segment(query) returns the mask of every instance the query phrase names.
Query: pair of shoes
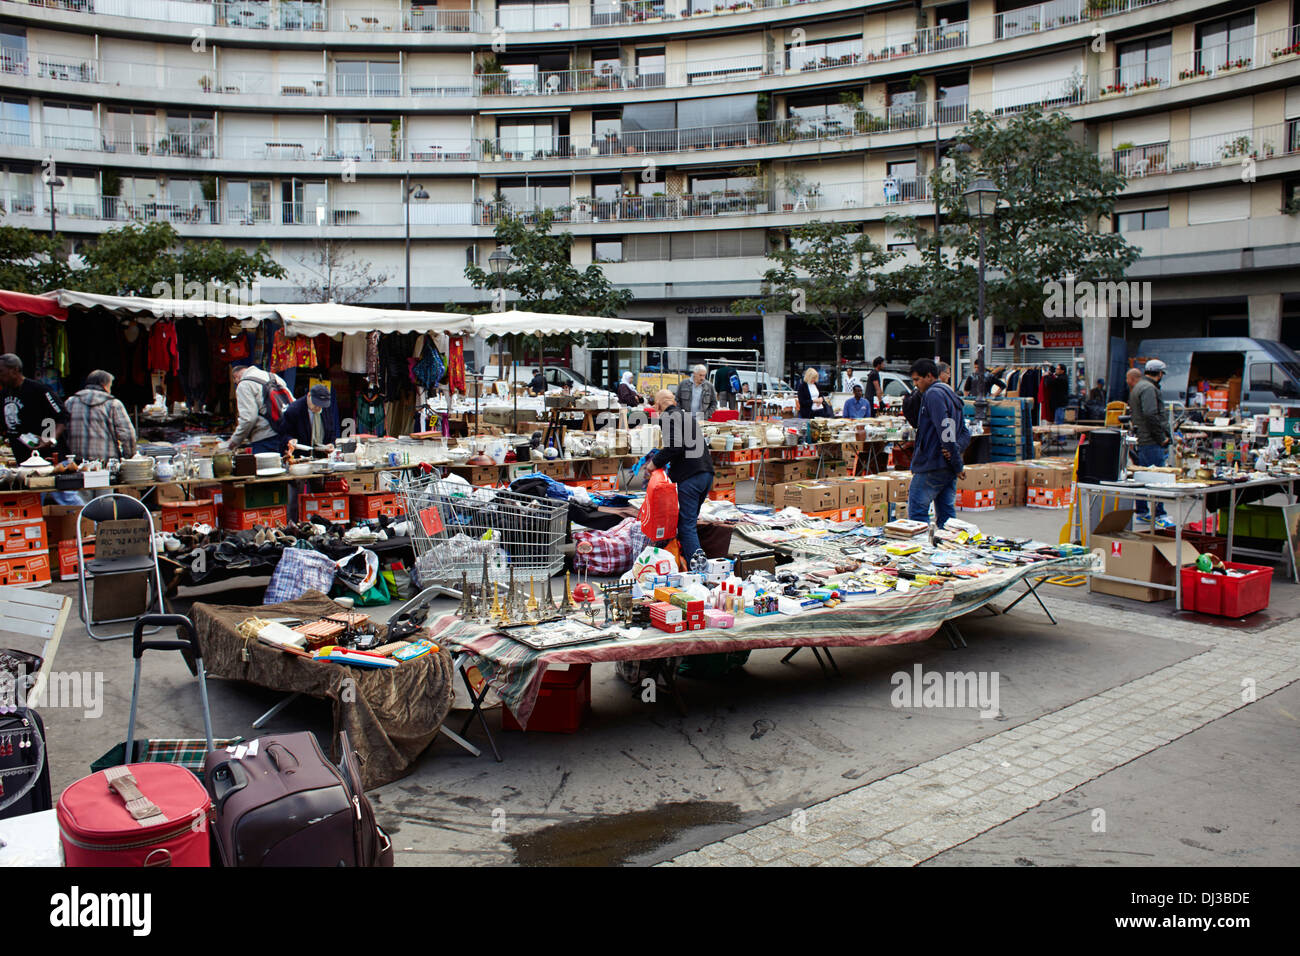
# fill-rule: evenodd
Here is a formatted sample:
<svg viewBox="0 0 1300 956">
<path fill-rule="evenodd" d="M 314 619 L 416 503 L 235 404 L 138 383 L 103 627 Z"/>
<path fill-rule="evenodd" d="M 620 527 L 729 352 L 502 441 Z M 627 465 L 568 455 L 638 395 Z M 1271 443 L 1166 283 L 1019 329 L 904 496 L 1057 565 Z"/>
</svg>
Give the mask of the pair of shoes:
<svg viewBox="0 0 1300 956">
<path fill-rule="evenodd" d="M 1177 527 L 1174 521 L 1163 515 L 1157 518 L 1155 524 L 1156 528 L 1163 530 L 1173 530 Z"/>
<path fill-rule="evenodd" d="M 1140 525 L 1150 526 L 1152 520 L 1149 514 L 1147 515 L 1139 515 L 1135 514 L 1133 520 L 1135 528 Z"/>
</svg>

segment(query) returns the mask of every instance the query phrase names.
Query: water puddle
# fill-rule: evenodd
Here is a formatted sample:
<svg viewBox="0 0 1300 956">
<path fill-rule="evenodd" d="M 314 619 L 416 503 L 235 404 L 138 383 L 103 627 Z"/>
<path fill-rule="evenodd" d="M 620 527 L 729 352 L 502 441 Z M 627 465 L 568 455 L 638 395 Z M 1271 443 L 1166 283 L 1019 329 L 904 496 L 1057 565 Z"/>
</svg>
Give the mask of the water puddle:
<svg viewBox="0 0 1300 956">
<path fill-rule="evenodd" d="M 736 804 L 696 801 L 661 804 L 648 810 L 598 816 L 569 823 L 556 824 L 530 833 L 508 836 L 505 841 L 514 849 L 516 864 L 523 866 L 621 866 L 632 858 L 643 855 L 663 846 L 693 827 L 740 821 L 741 813 Z"/>
</svg>

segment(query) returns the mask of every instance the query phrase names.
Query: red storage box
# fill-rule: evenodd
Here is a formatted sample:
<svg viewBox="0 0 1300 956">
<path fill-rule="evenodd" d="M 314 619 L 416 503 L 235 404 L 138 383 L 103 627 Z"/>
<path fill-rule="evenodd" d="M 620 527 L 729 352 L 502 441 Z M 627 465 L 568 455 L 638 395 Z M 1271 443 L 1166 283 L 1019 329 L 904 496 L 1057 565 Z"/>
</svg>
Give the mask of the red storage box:
<svg viewBox="0 0 1300 956">
<path fill-rule="evenodd" d="M 299 521 L 347 522 L 349 517 L 349 499 L 347 495 L 324 494 L 300 494 L 299 499 Z"/>
<path fill-rule="evenodd" d="M 58 545 L 58 556 L 59 576 L 61 580 L 75 580 L 78 576 L 78 565 L 76 545 L 76 539 L 60 541 Z M 87 539 L 83 539 L 83 555 L 88 562 L 94 555 L 94 537 Z M 93 574 L 87 571 L 86 578 L 93 578 Z"/>
<path fill-rule="evenodd" d="M 1268 608 L 1273 568 L 1225 561 L 1225 568 L 1249 572 L 1243 578 L 1202 572 L 1186 567 L 1182 569 L 1182 593 L 1183 609 L 1212 615 L 1238 618 Z"/>
<path fill-rule="evenodd" d="M 217 523 L 217 505 L 209 499 L 160 504 L 161 530 L 173 532 L 187 525 L 203 523 L 214 527 Z"/>
<path fill-rule="evenodd" d="M 43 515 L 41 501 L 41 495 L 37 493 L 24 493 L 22 494 L 0 494 L 0 521 L 16 521 L 41 519 Z"/>
<path fill-rule="evenodd" d="M 526 730 L 557 733 L 573 733 L 580 729 L 582 722 L 591 711 L 591 692 L 590 663 L 569 665 L 567 671 L 548 668 L 544 675 L 538 697 Z M 502 710 L 502 730 L 524 730 L 507 707 Z"/>
<path fill-rule="evenodd" d="M 222 508 L 220 521 L 221 527 L 228 530 L 249 530 L 258 525 L 277 527 L 284 527 L 288 525 L 288 513 L 286 505 L 258 509 Z"/>
<path fill-rule="evenodd" d="M 6 555 L 35 552 L 43 552 L 47 550 L 46 526 L 44 519 L 0 524 L 0 552 Z"/>
<path fill-rule="evenodd" d="M 0 557 L 0 585 L 20 587 L 36 587 L 51 583 L 51 569 L 49 555 L 43 552 Z"/>
<path fill-rule="evenodd" d="M 348 496 L 350 517 L 355 520 L 373 519 L 381 516 L 394 517 L 401 517 L 404 513 L 397 500 L 396 494 L 390 493 L 377 493 L 375 494 L 353 494 Z"/>
</svg>

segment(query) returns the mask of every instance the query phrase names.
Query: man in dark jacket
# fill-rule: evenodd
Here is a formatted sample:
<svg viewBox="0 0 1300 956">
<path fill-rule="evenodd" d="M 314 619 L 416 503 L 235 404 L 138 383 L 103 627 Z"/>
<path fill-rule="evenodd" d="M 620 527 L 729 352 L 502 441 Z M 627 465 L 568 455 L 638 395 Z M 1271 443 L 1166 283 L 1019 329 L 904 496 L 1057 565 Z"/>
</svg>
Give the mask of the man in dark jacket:
<svg viewBox="0 0 1300 956">
<path fill-rule="evenodd" d="M 298 446 L 304 446 L 308 455 L 313 448 L 331 449 L 338 436 L 338 430 L 330 410 L 333 400 L 329 387 L 325 385 L 314 385 L 308 393 L 288 405 L 284 412 L 281 436 L 287 444 L 288 454 L 293 455 Z"/>
<path fill-rule="evenodd" d="M 673 392 L 665 389 L 656 393 L 654 403 L 661 432 L 661 447 L 645 465 L 646 477 L 657 468 L 668 468 L 667 475 L 678 486 L 678 538 L 681 554 L 688 567 L 691 559 L 700 546 L 697 525 L 699 511 L 713 483 L 714 469 L 711 455 L 696 418 L 679 405 Z"/>
<path fill-rule="evenodd" d="M 956 481 L 964 470 L 962 454 L 970 439 L 963 417 L 963 403 L 952 389 L 938 380 L 938 369 L 933 359 L 919 359 L 911 367 L 911 378 L 921 394 L 915 449 L 910 467 L 913 475 L 909 491 L 908 515 L 911 520 L 928 522 L 930 505 L 935 504 L 935 525 L 941 529 L 955 514 Z"/>
<path fill-rule="evenodd" d="M 1136 461 L 1139 466 L 1154 467 L 1164 466 L 1166 459 L 1166 449 L 1171 441 L 1167 419 L 1159 384 L 1165 373 L 1165 363 L 1158 359 L 1150 359 L 1145 366 L 1145 375 L 1131 388 L 1129 400 L 1132 427 L 1137 439 Z M 1152 523 L 1147 500 L 1137 499 L 1135 505 L 1134 526 Z M 1163 504 L 1157 501 L 1155 519 L 1157 527 L 1169 527 L 1173 524 L 1166 516 Z"/>
</svg>

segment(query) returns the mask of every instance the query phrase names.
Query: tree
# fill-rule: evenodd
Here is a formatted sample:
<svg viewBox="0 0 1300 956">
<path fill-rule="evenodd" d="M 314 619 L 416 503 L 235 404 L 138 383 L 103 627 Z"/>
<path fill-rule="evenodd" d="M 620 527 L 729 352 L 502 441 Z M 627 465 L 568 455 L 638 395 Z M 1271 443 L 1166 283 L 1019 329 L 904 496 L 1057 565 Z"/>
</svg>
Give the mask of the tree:
<svg viewBox="0 0 1300 956">
<path fill-rule="evenodd" d="M 387 273 L 371 273 L 372 262 L 352 256 L 349 244 L 326 239 L 316 238 L 307 254 L 293 257 L 302 268 L 304 274 L 296 284 L 304 302 L 333 302 L 349 305 L 356 305 L 366 300 L 380 287 L 386 284 L 390 277 Z"/>
<path fill-rule="evenodd" d="M 552 235 L 553 212 L 543 209 L 532 224 L 508 213 L 495 227 L 495 237 L 501 245 L 508 246 L 514 261 L 501 282 L 501 288 L 516 293 L 515 307 L 521 310 L 589 316 L 615 317 L 632 303 L 631 290 L 615 288 L 599 265 L 591 264 L 581 270 L 570 261 L 574 237 L 569 231 Z M 498 277 L 475 265 L 465 267 L 465 276 L 475 289 L 494 290 L 498 289 Z M 539 337 L 524 336 L 524 348 L 541 347 Z M 578 337 L 562 336 L 575 344 Z"/>
<path fill-rule="evenodd" d="M 1108 220 L 1126 180 L 1071 134 L 1071 120 L 1063 114 L 1044 115 L 1037 107 L 1006 119 L 975 112 L 955 142 L 968 144 L 971 152 L 955 154 L 952 163 L 931 172 L 930 185 L 944 212 L 937 245 L 934 232 L 915 218 L 889 218 L 896 234 L 914 241 L 920 259 L 893 272 L 888 283 L 892 299 L 906 304 L 909 316 L 931 319 L 947 315 L 960 320 L 977 312 L 978 231 L 965 209 L 962 193 L 980 176 L 990 178 L 1001 192 L 999 212 L 986 225 L 986 321 L 998 320 L 1009 330 L 1045 322 L 1046 283 L 1073 275 L 1076 283 L 1119 281 L 1140 253 L 1118 233 L 1097 231 L 1100 221 Z"/>
<path fill-rule="evenodd" d="M 815 220 L 792 229 L 790 247 L 770 249 L 766 257 L 777 265 L 766 271 L 762 280 L 762 296 L 733 301 L 730 308 L 736 314 L 775 310 L 803 314 L 808 323 L 824 332 L 835 345 L 835 366 L 838 371 L 843 355 L 843 342 L 855 329 L 861 332 L 861 321 L 888 298 L 880 294 L 881 271 L 900 253 L 886 251 L 874 242 L 856 224 Z"/>
<path fill-rule="evenodd" d="M 262 242 L 252 254 L 214 240 L 203 243 L 184 243 L 169 223 L 133 224 L 105 232 L 82 248 L 77 265 L 70 262 L 65 240 L 59 235 L 53 239 L 27 228 L 0 227 L 0 285 L 19 291 L 38 293 L 65 287 L 100 294 L 154 296 L 156 285 L 165 284 L 173 293 L 165 297 L 186 298 L 185 289 L 174 289 L 178 274 L 188 288 L 195 283 L 205 287 L 250 285 L 260 277 L 282 278 L 288 273 L 270 257 L 270 247 Z"/>
</svg>

